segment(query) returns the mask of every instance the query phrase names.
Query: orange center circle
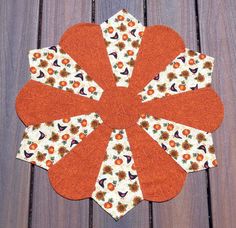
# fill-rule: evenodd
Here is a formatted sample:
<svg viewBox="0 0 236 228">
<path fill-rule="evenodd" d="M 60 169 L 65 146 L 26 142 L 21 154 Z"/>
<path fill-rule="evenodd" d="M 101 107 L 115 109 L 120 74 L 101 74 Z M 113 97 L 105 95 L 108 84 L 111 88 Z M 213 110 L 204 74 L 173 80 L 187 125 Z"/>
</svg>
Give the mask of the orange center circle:
<svg viewBox="0 0 236 228">
<path fill-rule="evenodd" d="M 131 92 L 130 92 L 128 88 L 123 88 L 119 87 L 121 88 L 115 88 L 114 90 L 104 91 L 104 92 L 99 102 L 99 113 L 105 124 L 110 127 L 114 129 L 122 129 L 127 128 L 133 125 L 137 122 L 139 116 L 138 109 L 139 104 L 141 104 L 141 99 L 136 95 Z"/>
</svg>

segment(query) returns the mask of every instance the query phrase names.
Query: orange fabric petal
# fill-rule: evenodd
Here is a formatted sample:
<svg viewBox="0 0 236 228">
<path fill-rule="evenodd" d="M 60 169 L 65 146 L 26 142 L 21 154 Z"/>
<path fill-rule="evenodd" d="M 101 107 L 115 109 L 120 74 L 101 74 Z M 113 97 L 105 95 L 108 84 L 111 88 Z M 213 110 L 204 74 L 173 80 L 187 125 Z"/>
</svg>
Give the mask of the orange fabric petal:
<svg viewBox="0 0 236 228">
<path fill-rule="evenodd" d="M 181 190 L 186 178 L 187 173 L 165 152 L 158 143 L 153 140 L 145 131 L 136 125 L 130 128 L 126 129 L 129 141 L 133 155 L 135 164 L 140 182 L 140 184 L 143 194 L 145 200 L 155 201 L 159 202 L 168 200 L 176 196 Z"/>
<path fill-rule="evenodd" d="M 106 49 L 105 41 L 104 41 L 100 25 L 94 24 L 85 23 L 81 24 L 78 24 L 71 27 L 63 34 L 59 43 L 63 50 L 73 58 L 91 77 L 96 83 L 104 89 L 111 87 L 115 87 L 115 80 L 113 75 L 111 66 Z"/>
<path fill-rule="evenodd" d="M 25 125 L 35 125 L 44 122 L 49 122 L 55 120 L 78 115 L 84 114 L 88 114 L 95 111 L 95 106 L 97 106 L 97 101 L 90 99 L 65 91 L 54 88 L 33 80 L 29 80 L 19 93 L 16 99 L 16 110 L 19 117 Z"/>
<path fill-rule="evenodd" d="M 210 86 L 206 88 L 200 89 L 171 96 L 166 97 L 161 99 L 156 99 L 149 102 L 145 102 L 141 107 L 141 112 L 147 114 L 151 115 L 158 118 L 162 118 L 186 125 L 195 128 L 208 132 L 212 132 L 218 128 L 223 119 L 224 113 L 224 108 L 219 96 L 216 93 Z"/>
<path fill-rule="evenodd" d="M 101 164 L 104 159 L 107 146 L 110 138 L 111 130 L 103 124 L 88 136 L 81 142 L 67 155 L 54 165 L 50 167 L 48 173 L 50 182 L 55 191 L 62 196 L 69 199 L 77 200 L 86 198 L 90 197 L 95 188 L 95 184 L 99 171 Z"/>
<path fill-rule="evenodd" d="M 183 41 L 179 34 L 170 28 L 163 26 L 159 25 L 157 26 L 152 26 L 145 29 L 141 44 L 135 64 L 134 70 L 130 82 L 130 88 L 136 93 L 140 92 L 144 88 L 148 82 L 154 78 L 160 71 L 164 70 L 167 65 L 180 53 L 185 51 L 185 46 Z"/>
</svg>

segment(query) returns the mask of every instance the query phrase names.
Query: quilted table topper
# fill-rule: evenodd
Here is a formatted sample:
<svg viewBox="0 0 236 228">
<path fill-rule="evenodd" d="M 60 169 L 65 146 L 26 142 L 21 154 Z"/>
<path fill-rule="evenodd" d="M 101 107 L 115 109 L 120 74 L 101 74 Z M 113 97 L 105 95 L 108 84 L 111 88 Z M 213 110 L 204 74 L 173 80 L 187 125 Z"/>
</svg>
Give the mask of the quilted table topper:
<svg viewBox="0 0 236 228">
<path fill-rule="evenodd" d="M 186 48 L 180 36 L 173 29 L 160 25 L 144 27 L 141 23 L 126 11 L 122 10 L 100 25 L 87 23 L 76 24 L 68 29 L 62 36 L 58 45 L 29 51 L 30 79 L 16 97 L 16 110 L 21 120 L 27 126 L 16 157 L 46 169 L 52 186 L 56 192 L 67 199 L 78 200 L 91 197 L 106 211 L 117 220 L 143 200 L 159 202 L 166 201 L 176 196 L 182 189 L 187 173 L 206 169 L 217 165 L 211 132 L 218 128 L 223 118 L 223 104 L 211 86 L 214 59 L 207 55 Z"/>
</svg>

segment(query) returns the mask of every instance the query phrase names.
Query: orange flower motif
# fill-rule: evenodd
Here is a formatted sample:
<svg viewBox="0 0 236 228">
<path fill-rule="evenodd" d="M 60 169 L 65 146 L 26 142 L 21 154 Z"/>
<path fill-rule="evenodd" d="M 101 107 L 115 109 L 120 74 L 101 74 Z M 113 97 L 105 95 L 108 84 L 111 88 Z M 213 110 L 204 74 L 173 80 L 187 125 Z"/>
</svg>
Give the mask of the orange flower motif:
<svg viewBox="0 0 236 228">
<path fill-rule="evenodd" d="M 68 29 L 63 35 L 58 45 L 29 53 L 35 59 L 30 62 L 31 79 L 20 92 L 16 100 L 16 110 L 21 120 L 28 126 L 26 130 L 28 138 L 23 139 L 17 158 L 35 163 L 48 170 L 49 180 L 56 192 L 69 199 L 77 200 L 91 197 L 117 220 L 136 205 L 143 199 L 160 202 L 171 199 L 179 193 L 184 183 L 187 173 L 217 166 L 211 134 L 218 128 L 223 118 L 223 106 L 220 99 L 210 85 L 214 58 L 186 49 L 182 38 L 173 30 L 165 26 L 157 26 L 145 27 L 136 19 L 126 11 L 122 10 L 101 25 L 93 24 L 78 24 Z M 196 80 L 199 74 L 204 76 L 206 80 Z M 39 128 L 33 130 L 33 126 L 41 124 Z M 63 146 L 65 153 L 59 152 Z M 121 25 L 127 29 L 118 29 Z M 139 44 L 131 46 L 131 42 Z M 48 127 L 47 122 L 53 122 Z M 123 47 L 118 46 L 122 41 Z M 128 64 L 131 60 L 135 64 Z M 43 53 L 47 53 L 45 59 Z"/>
</svg>

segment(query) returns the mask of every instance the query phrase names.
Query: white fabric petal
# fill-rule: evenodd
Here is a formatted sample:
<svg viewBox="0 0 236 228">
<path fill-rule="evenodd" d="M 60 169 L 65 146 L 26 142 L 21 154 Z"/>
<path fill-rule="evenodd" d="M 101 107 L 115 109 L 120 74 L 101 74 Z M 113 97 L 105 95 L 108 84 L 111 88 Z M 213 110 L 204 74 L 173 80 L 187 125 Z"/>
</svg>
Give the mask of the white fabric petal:
<svg viewBox="0 0 236 228">
<path fill-rule="evenodd" d="M 17 153 L 17 158 L 37 165 L 47 170 L 54 164 L 57 162 L 73 149 L 82 139 L 91 133 L 98 125 L 102 123 L 101 119 L 96 113 L 92 113 L 88 115 L 83 115 L 72 117 L 68 119 L 64 119 L 56 120 L 52 122 L 48 123 L 42 123 L 38 125 L 31 125 L 26 128 L 23 137 L 20 147 Z"/>
<path fill-rule="evenodd" d="M 146 102 L 156 98 L 161 98 L 170 95 L 172 95 L 206 87 L 210 85 L 211 83 L 214 64 L 214 58 L 211 57 L 204 54 L 193 51 L 186 48 L 184 53 L 180 53 L 166 68 L 165 70 L 161 72 L 152 80 L 148 84 L 140 94 L 143 102 Z"/>
<path fill-rule="evenodd" d="M 123 87 L 128 87 L 129 83 L 129 79 L 131 78 L 135 62 L 141 42 L 143 34 L 145 27 L 135 18 L 125 10 L 121 10 L 113 16 L 106 21 L 100 25 L 102 32 L 104 38 L 107 45 L 107 50 L 110 61 L 114 75 L 116 79 L 116 85 Z"/>
<path fill-rule="evenodd" d="M 139 119 L 138 123 L 163 149 L 187 172 L 192 172 L 197 171 L 216 166 L 217 162 L 214 149 L 212 135 L 209 133 L 187 126 L 167 120 L 163 119 L 158 119 L 148 115 L 145 117 Z"/>
<path fill-rule="evenodd" d="M 87 97 L 92 99 L 99 100 L 103 92 L 102 88 L 91 79 L 84 70 L 82 70 L 78 64 L 67 54 L 63 51 L 59 45 L 55 45 L 57 46 L 53 46 L 40 49 L 31 50 L 29 53 L 29 59 L 31 79 L 32 79 L 37 81 L 59 89 L 72 92 L 79 95 Z"/>
<path fill-rule="evenodd" d="M 92 198 L 106 211 L 115 219 L 117 220 L 138 204 L 143 198 L 137 173 L 134 166 L 134 162 L 132 154 L 128 140 L 127 135 L 125 130 L 113 130 L 108 145 L 105 159 L 102 164 L 98 176 L 95 187 L 95 190 L 92 194 Z"/>
</svg>

